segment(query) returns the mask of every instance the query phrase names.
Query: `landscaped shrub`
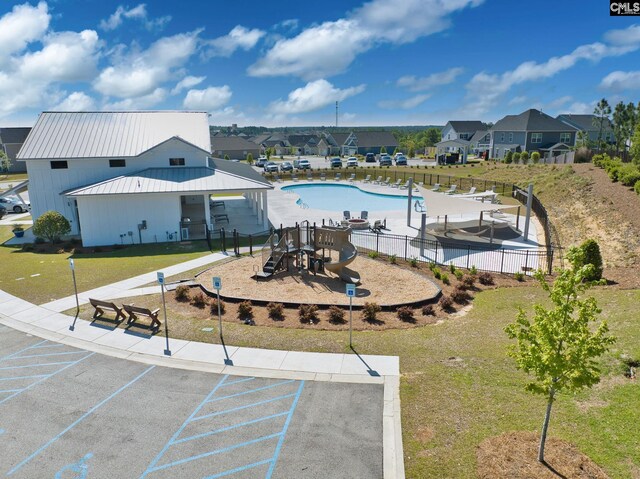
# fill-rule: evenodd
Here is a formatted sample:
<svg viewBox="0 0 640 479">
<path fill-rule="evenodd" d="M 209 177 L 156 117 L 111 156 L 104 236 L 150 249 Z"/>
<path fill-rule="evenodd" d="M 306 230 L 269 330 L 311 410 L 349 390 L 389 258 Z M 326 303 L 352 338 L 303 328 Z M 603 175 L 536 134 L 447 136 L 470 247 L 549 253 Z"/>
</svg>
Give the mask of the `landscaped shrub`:
<svg viewBox="0 0 640 479">
<path fill-rule="evenodd" d="M 639 196 L 640 194 L 640 180 L 636 182 L 634 186 L 634 190 Z"/>
<path fill-rule="evenodd" d="M 475 283 L 475 276 L 468 274 L 467 274 L 462 277 L 460 284 L 464 289 L 472 289 Z"/>
<path fill-rule="evenodd" d="M 372 303 L 366 302 L 363 307 L 362 312 L 362 318 L 368 322 L 372 322 L 376 321 L 377 313 L 381 311 L 381 307 L 377 303 L 373 302 Z"/>
<path fill-rule="evenodd" d="M 481 284 L 484 285 L 493 285 L 494 283 L 494 279 L 492 274 L 487 272 L 483 272 L 478 275 L 478 279 Z"/>
<path fill-rule="evenodd" d="M 389 262 L 392 264 L 396 264 L 397 260 L 397 258 L 395 254 L 389 256 Z"/>
<path fill-rule="evenodd" d="M 328 319 L 330 323 L 335 324 L 340 324 L 345 322 L 345 314 L 344 310 L 337 306 L 333 305 L 328 309 Z"/>
<path fill-rule="evenodd" d="M 299 307 L 299 316 L 300 322 L 304 323 L 315 324 L 318 320 L 318 309 L 317 305 L 311 304 L 301 304 Z"/>
<path fill-rule="evenodd" d="M 465 288 L 461 287 L 461 285 L 457 285 L 451 293 L 450 297 L 455 303 L 460 304 L 465 304 L 470 300 L 471 296 Z"/>
<path fill-rule="evenodd" d="M 368 253 L 368 257 L 372 259 L 374 259 L 378 258 L 379 254 L 377 252 L 373 251 L 372 251 Z"/>
<path fill-rule="evenodd" d="M 476 276 L 478 272 L 476 266 L 474 265 L 473 264 L 469 271 L 470 274 Z"/>
<path fill-rule="evenodd" d="M 435 278 L 439 280 L 441 280 L 442 274 L 441 270 L 437 267 L 431 268 Z"/>
<path fill-rule="evenodd" d="M 514 152 L 513 155 L 513 160 L 516 164 L 517 163 L 520 161 L 521 157 L 521 153 L 519 152 Z"/>
<path fill-rule="evenodd" d="M 178 301 L 183 302 L 187 302 L 191 299 L 190 294 L 190 289 L 188 286 L 184 285 L 178 285 L 175 291 L 175 299 Z"/>
<path fill-rule="evenodd" d="M 266 306 L 269 318 L 276 321 L 280 321 L 284 319 L 284 305 L 281 303 L 269 302 Z"/>
<path fill-rule="evenodd" d="M 455 276 L 458 281 L 462 280 L 464 273 L 460 270 L 456 270 L 454 273 Z"/>
<path fill-rule="evenodd" d="M 440 278 L 442 282 L 446 285 L 449 285 L 450 283 L 450 281 L 448 276 L 446 273 L 442 273 Z"/>
<path fill-rule="evenodd" d="M 535 165 L 536 164 L 539 163 L 540 159 L 540 153 L 536 151 L 534 151 L 531 155 L 531 159 Z"/>
<path fill-rule="evenodd" d="M 443 295 L 438 302 L 439 307 L 444 311 L 450 312 L 450 311 L 454 310 L 453 302 L 451 298 L 451 297 Z"/>
<path fill-rule="evenodd" d="M 411 267 L 417 268 L 418 264 L 418 259 L 415 257 L 411 257 L 410 262 Z"/>
<path fill-rule="evenodd" d="M 435 315 L 435 310 L 432 304 L 428 304 L 423 306 L 421 312 L 422 310 L 422 315 L 427 316 L 431 316 Z"/>
<path fill-rule="evenodd" d="M 618 169 L 618 179 L 622 184 L 626 186 L 633 187 L 637 181 L 640 181 L 640 170 L 637 165 L 631 164 L 625 164 Z"/>
<path fill-rule="evenodd" d="M 520 156 L 521 160 L 521 161 L 523 164 L 527 164 L 529 159 L 529 152 L 525 151 L 523 151 Z"/>
<path fill-rule="evenodd" d="M 198 308 L 202 309 L 206 306 L 207 302 L 207 297 L 201 292 L 199 292 L 192 296 L 190 304 Z"/>
<path fill-rule="evenodd" d="M 523 272 L 516 272 L 515 274 L 514 272 L 514 277 L 517 281 L 522 282 L 525 280 L 525 276 Z"/>
<path fill-rule="evenodd" d="M 580 245 L 583 255 L 583 262 L 580 266 L 591 264 L 594 266 L 593 272 L 590 276 L 585 278 L 590 281 L 600 280 L 602 278 L 603 264 L 601 253 L 598 243 L 593 239 L 589 239 Z"/>
<path fill-rule="evenodd" d="M 217 316 L 218 314 L 218 302 L 217 298 L 213 298 L 211 301 L 210 306 L 210 311 L 211 315 L 213 315 Z M 220 300 L 220 314 L 224 316 L 226 309 L 226 305 L 224 301 Z"/>
<path fill-rule="evenodd" d="M 404 322 L 413 322 L 415 321 L 413 309 L 411 307 L 407 306 L 404 306 L 397 308 L 396 312 L 398 319 Z"/>
<path fill-rule="evenodd" d="M 600 154 L 595 154 L 592 159 L 592 164 L 593 162 L 594 166 L 601 167 L 601 169 L 604 165 L 603 163 L 606 155 Z"/>
<path fill-rule="evenodd" d="M 452 274 L 455 274 L 456 270 L 455 264 L 451 263 L 450 262 L 449 269 Z"/>
<path fill-rule="evenodd" d="M 509 151 L 505 154 L 504 161 L 506 164 L 511 164 L 513 161 L 513 152 Z"/>
<path fill-rule="evenodd" d="M 252 305 L 250 301 L 242 301 L 238 306 L 238 319 L 243 320 L 248 320 L 253 318 L 253 310 Z"/>
<path fill-rule="evenodd" d="M 60 212 L 51 210 L 42 214 L 34 223 L 32 229 L 34 235 L 48 239 L 52 244 L 59 240 L 63 236 L 67 234 L 72 230 L 69 222 Z"/>
</svg>

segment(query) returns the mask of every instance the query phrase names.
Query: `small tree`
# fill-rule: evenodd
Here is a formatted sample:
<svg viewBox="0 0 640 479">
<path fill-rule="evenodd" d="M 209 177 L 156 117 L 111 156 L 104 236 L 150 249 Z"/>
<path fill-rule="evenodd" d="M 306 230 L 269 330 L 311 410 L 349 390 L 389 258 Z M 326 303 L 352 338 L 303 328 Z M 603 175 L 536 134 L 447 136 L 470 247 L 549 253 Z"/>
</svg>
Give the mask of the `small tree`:
<svg viewBox="0 0 640 479">
<path fill-rule="evenodd" d="M 529 153 L 526 151 L 522 151 L 524 152 L 521 152 L 520 158 L 523 164 L 524 164 L 528 163 L 529 157 Z"/>
<path fill-rule="evenodd" d="M 580 249 L 582 252 L 582 261 L 584 262 L 578 265 L 581 266 L 588 264 L 593 265 L 593 268 L 589 276 L 585 277 L 587 281 L 597 281 L 602 278 L 603 268 L 603 261 L 598 243 L 593 239 L 589 239 L 580 245 Z"/>
<path fill-rule="evenodd" d="M 536 164 L 539 163 L 540 159 L 540 154 L 538 151 L 534 151 L 531 155 L 531 159 L 535 165 Z"/>
<path fill-rule="evenodd" d="M 246 160 L 249 165 L 252 165 L 254 161 L 254 159 L 252 153 L 248 153 L 246 157 Z"/>
<path fill-rule="evenodd" d="M 266 155 L 268 161 L 270 161 L 270 158 L 272 154 L 272 152 L 271 148 L 267 148 L 265 151 L 265 155 Z"/>
<path fill-rule="evenodd" d="M 8 173 L 12 163 L 11 160 L 6 154 L 3 150 L 0 150 L 0 172 Z"/>
<path fill-rule="evenodd" d="M 519 152 L 514 152 L 513 155 L 513 160 L 516 164 L 517 163 L 520 161 L 521 157 L 521 153 Z"/>
<path fill-rule="evenodd" d="M 512 151 L 508 151 L 505 155 L 504 160 L 504 162 L 508 164 L 512 163 L 513 158 L 513 154 Z"/>
<path fill-rule="evenodd" d="M 609 349 L 616 339 L 608 334 L 608 326 L 603 320 L 594 331 L 590 326 L 601 312 L 594 297 L 582 299 L 578 295 L 596 283 L 585 280 L 592 274 L 593 265 L 585 264 L 582 249 L 571 248 L 567 255 L 572 268 L 559 271 L 553 284 L 549 284 L 541 270 L 534 274 L 544 291 L 548 293 L 552 305 L 549 310 L 538 304 L 533 307 L 535 312 L 531 322 L 521 307 L 514 322 L 504 329 L 509 337 L 517 340 L 517 344 L 510 347 L 508 355 L 515 359 L 518 368 L 535 376 L 526 386 L 527 391 L 544 395 L 548 398 L 538 454 L 538 461 L 544 462 L 544 450 L 552 405 L 556 395 L 564 390 L 572 392 L 598 383 L 600 371 L 595 360 Z"/>
<path fill-rule="evenodd" d="M 412 146 L 408 148 L 408 153 L 407 153 L 409 158 L 414 158 L 415 156 L 415 150 L 413 146 Z"/>
<path fill-rule="evenodd" d="M 44 213 L 34 222 L 33 228 L 33 232 L 35 236 L 46 238 L 53 243 L 61 238 L 61 236 L 68 234 L 71 230 L 68 220 L 59 212 L 51 210 Z"/>
<path fill-rule="evenodd" d="M 387 150 L 385 146 L 382 146 L 380 150 L 380 154 L 387 154 Z"/>
<path fill-rule="evenodd" d="M 225 154 L 224 156 L 224 160 L 228 160 L 227 161 L 231 159 L 229 158 L 228 154 Z"/>
<path fill-rule="evenodd" d="M 632 145 L 630 150 L 633 163 L 640 166 L 640 121 L 635 129 L 634 134 L 632 138 Z"/>
</svg>

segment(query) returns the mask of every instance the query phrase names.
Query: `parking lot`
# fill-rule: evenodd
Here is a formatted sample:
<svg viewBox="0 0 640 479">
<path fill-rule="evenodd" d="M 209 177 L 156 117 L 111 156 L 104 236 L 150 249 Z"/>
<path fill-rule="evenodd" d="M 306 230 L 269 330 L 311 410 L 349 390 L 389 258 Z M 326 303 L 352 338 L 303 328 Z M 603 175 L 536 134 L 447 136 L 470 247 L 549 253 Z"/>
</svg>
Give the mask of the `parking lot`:
<svg viewBox="0 0 640 479">
<path fill-rule="evenodd" d="M 35 337 L 0 325 L 0 475 L 17 478 L 188 478 L 196 477 L 272 478 L 382 478 L 382 426 L 383 386 L 375 384 L 354 384 L 222 375 L 160 367 L 100 355 Z"/>
<path fill-rule="evenodd" d="M 310 163 L 312 169 L 325 168 L 330 168 L 330 159 L 335 157 L 331 156 L 326 158 L 316 156 L 286 157 L 282 160 L 278 157 L 272 155 L 271 160 L 277 163 L 278 165 L 284 161 L 292 162 L 296 159 L 307 159 Z M 432 166 L 436 164 L 434 160 L 429 161 L 425 161 L 421 159 L 414 158 L 408 160 L 408 166 L 427 165 Z M 365 162 L 359 162 L 358 168 L 379 168 L 379 161 L 367 163 Z M 345 166 L 347 158 L 345 156 L 342 160 Z M 262 172 L 264 168 L 253 167 Z"/>
</svg>

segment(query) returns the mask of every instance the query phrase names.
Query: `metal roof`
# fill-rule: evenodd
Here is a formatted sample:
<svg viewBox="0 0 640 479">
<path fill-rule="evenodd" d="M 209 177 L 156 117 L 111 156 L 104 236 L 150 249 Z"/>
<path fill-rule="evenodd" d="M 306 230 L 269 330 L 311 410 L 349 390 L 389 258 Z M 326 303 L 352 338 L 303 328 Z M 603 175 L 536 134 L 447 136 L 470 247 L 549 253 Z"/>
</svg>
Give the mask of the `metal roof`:
<svg viewBox="0 0 640 479">
<path fill-rule="evenodd" d="M 261 189 L 274 189 L 269 183 L 256 180 L 228 172 L 218 168 L 200 167 L 172 167 L 168 168 L 151 168 L 132 174 L 115 178 L 61 193 L 70 196 L 91 196 L 125 194 L 160 193 L 191 193 L 223 191 L 241 191 Z"/>
<path fill-rule="evenodd" d="M 42 112 L 28 136 L 17 158 L 26 160 L 35 159 L 47 159 L 135 157 L 171 138 L 177 137 L 207 152 L 211 151 L 207 112 L 165 111 L 131 111 L 129 112 Z"/>
<path fill-rule="evenodd" d="M 542 132 L 546 131 L 559 132 L 568 132 L 575 131 L 576 128 L 566 124 L 561 121 L 550 116 L 536 109 L 530 109 L 518 115 L 507 115 L 496 123 L 490 130 L 493 131 L 525 131 Z"/>
</svg>

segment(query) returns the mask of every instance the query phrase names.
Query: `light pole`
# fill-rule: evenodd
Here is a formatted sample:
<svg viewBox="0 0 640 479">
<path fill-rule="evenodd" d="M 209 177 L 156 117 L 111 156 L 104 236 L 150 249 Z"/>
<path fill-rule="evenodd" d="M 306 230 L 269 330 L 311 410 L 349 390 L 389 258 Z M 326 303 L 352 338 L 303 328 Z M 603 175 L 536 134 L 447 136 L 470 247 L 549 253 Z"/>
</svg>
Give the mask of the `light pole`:
<svg viewBox="0 0 640 479">
<path fill-rule="evenodd" d="M 166 348 L 163 353 L 168 356 L 171 356 L 171 352 L 169 344 L 168 329 L 166 308 L 166 304 L 164 290 L 165 278 L 163 272 L 157 272 L 157 280 L 161 287 L 162 300 L 163 304 L 164 320 L 165 328 Z"/>
</svg>

